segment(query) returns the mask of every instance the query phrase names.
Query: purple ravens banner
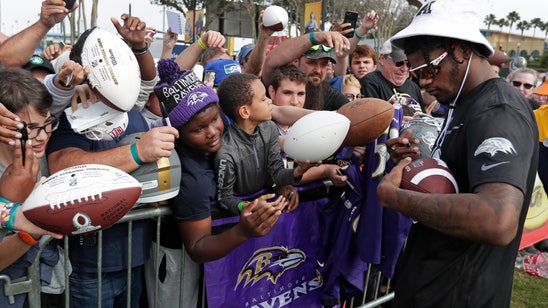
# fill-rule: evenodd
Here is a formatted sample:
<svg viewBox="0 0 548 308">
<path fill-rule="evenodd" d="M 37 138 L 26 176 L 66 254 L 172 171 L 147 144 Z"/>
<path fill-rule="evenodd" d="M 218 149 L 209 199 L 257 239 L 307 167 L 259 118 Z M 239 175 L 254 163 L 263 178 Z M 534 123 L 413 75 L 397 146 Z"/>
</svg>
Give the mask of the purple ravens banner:
<svg viewBox="0 0 548 308">
<path fill-rule="evenodd" d="M 248 240 L 225 257 L 217 261 L 209 262 L 204 265 L 208 305 L 210 308 L 221 307 L 275 308 L 280 307 L 322 307 L 321 302 L 324 280 L 321 274 L 323 264 L 318 260 L 321 250 L 320 208 L 327 203 L 327 198 L 317 200 L 301 202 L 298 209 L 292 213 L 283 214 L 269 234 L 261 238 L 253 238 Z M 214 226 L 234 222 L 235 217 L 230 218 L 218 219 L 213 222 Z"/>
</svg>

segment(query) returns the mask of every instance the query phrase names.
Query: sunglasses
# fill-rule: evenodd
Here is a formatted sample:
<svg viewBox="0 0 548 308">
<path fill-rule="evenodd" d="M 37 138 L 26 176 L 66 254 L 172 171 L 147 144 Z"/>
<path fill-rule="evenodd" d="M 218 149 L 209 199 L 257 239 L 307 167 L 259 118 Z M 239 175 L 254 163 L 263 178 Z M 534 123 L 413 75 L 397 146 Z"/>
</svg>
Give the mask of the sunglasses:
<svg viewBox="0 0 548 308">
<path fill-rule="evenodd" d="M 328 46 L 326 46 L 322 44 L 317 44 L 319 45 L 313 45 L 310 49 L 310 50 L 315 51 L 321 50 L 319 49 L 322 48 L 323 52 L 327 52 L 325 53 L 331 52 L 333 48 Z"/>
<path fill-rule="evenodd" d="M 524 88 L 528 90 L 532 88 L 535 85 L 527 83 L 522 83 L 518 81 L 512 81 L 513 86 L 517 88 L 521 87 L 523 85 Z"/>
<path fill-rule="evenodd" d="M 405 64 L 409 69 L 410 67 L 410 65 L 408 60 L 397 61 L 397 62 L 392 58 L 388 55 L 386 56 L 389 58 L 393 61 L 394 61 L 396 67 L 400 67 L 404 65 Z"/>
<path fill-rule="evenodd" d="M 365 98 L 365 95 L 361 94 L 357 94 L 347 93 L 343 95 L 346 97 L 351 101 L 352 101 L 356 99 Z"/>
<path fill-rule="evenodd" d="M 440 69 L 440 65 L 439 65 L 443 59 L 447 56 L 448 52 L 445 50 L 442 54 L 435 59 L 429 62 L 419 66 L 415 68 L 410 69 L 410 72 L 415 78 L 420 79 L 430 79 L 434 77 L 438 73 Z"/>
</svg>

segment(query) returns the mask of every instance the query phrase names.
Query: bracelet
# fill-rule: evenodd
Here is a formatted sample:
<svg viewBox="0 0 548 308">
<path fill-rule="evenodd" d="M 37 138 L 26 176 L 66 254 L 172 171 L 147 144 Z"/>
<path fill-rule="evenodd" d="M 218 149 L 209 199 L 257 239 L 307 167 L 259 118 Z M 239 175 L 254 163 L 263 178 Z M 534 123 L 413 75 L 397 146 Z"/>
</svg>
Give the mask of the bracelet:
<svg viewBox="0 0 548 308">
<path fill-rule="evenodd" d="M 207 50 L 209 47 L 205 44 L 201 38 L 200 36 L 197 41 L 199 45 L 203 50 Z"/>
<path fill-rule="evenodd" d="M 18 231 L 20 232 L 17 232 L 18 237 L 25 243 L 31 246 L 32 246 L 38 243 L 38 242 L 32 235 L 27 232 L 23 231 Z"/>
<path fill-rule="evenodd" d="M 356 28 L 354 32 L 355 36 L 361 40 L 366 39 L 366 34 L 364 35 L 363 36 L 358 33 L 358 28 Z"/>
<path fill-rule="evenodd" d="M 146 43 L 145 47 L 141 49 L 137 49 L 137 50 L 132 48 L 133 53 L 137 56 L 145 54 L 149 49 L 149 45 Z"/>
<path fill-rule="evenodd" d="M 239 202 L 237 206 L 239 214 L 240 213 L 243 211 L 243 207 L 244 201 L 240 201 L 242 202 Z"/>
<path fill-rule="evenodd" d="M 6 229 L 10 218 L 10 214 L 11 208 L 13 205 L 13 203 L 12 202 L 9 202 L 5 203 L 3 208 L 0 214 L 0 229 Z"/>
<path fill-rule="evenodd" d="M 310 32 L 309 37 L 310 41 L 314 47 L 314 45 L 318 45 L 318 43 L 315 39 L 314 36 L 314 32 Z"/>
<path fill-rule="evenodd" d="M 136 147 L 136 143 L 134 143 L 130 146 L 130 150 L 132 157 L 137 164 L 141 166 L 145 164 L 139 157 Z"/>
<path fill-rule="evenodd" d="M 15 219 L 17 209 L 20 205 L 20 203 L 9 203 L 13 206 L 11 206 L 9 220 L 6 226 L 6 229 L 9 231 L 13 231 L 14 217 Z"/>
</svg>

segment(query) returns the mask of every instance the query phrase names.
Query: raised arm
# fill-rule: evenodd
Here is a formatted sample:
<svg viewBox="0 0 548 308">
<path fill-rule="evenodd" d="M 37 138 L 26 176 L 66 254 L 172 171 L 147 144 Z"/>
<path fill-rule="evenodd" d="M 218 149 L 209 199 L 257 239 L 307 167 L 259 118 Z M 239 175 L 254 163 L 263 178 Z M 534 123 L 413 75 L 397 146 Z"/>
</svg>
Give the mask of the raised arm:
<svg viewBox="0 0 548 308">
<path fill-rule="evenodd" d="M 269 85 L 269 81 L 272 73 L 277 67 L 288 64 L 302 56 L 306 51 L 310 49 L 313 45 L 320 44 L 331 47 L 336 51 L 337 55 L 341 55 L 344 53 L 343 48 L 344 46 L 348 47 L 350 43 L 341 33 L 332 31 L 323 31 L 319 32 L 313 32 L 296 37 L 285 41 L 270 51 L 264 62 L 262 76 L 262 80 L 266 87 Z"/>
<path fill-rule="evenodd" d="M 69 11 L 65 6 L 64 0 L 46 0 L 42 2 L 40 17 L 38 21 L 16 34 L 7 39 L 4 43 L 0 45 L 0 60 L 4 65 L 12 67 L 22 67 L 27 63 L 44 37 L 50 29 L 60 22 L 71 12 L 77 9 L 78 4 L 74 5 L 73 9 Z"/>
</svg>

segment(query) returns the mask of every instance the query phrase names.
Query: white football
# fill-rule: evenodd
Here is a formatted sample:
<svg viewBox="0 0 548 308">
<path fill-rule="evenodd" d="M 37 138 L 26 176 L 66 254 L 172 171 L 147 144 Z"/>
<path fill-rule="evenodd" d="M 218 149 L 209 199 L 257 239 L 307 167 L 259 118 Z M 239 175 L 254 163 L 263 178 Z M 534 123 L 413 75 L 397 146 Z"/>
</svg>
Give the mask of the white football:
<svg viewBox="0 0 548 308">
<path fill-rule="evenodd" d="M 279 6 L 273 5 L 266 8 L 264 12 L 263 18 L 263 22 L 264 26 L 274 31 L 280 31 L 286 28 L 288 23 L 288 14 L 286 10 Z"/>
<path fill-rule="evenodd" d="M 80 235 L 105 229 L 118 221 L 131 209 L 141 195 L 141 184 L 134 178 L 120 169 L 100 164 L 86 164 L 69 167 L 54 173 L 33 190 L 22 206 L 23 213 L 29 221 L 46 230 L 65 235 Z"/>
<path fill-rule="evenodd" d="M 90 68 L 90 72 L 87 78 L 91 87 L 96 89 L 103 97 L 122 111 L 128 111 L 133 108 L 137 100 L 140 91 L 141 81 L 139 65 L 133 52 L 129 46 L 119 37 L 113 33 L 96 27 L 91 30 L 92 31 L 85 40 L 81 54 L 82 66 Z"/>
<path fill-rule="evenodd" d="M 286 135 L 283 147 L 286 154 L 294 160 L 315 162 L 326 159 L 332 155 L 340 148 L 350 128 L 350 120 L 345 116 L 339 113 L 330 111 L 315 111 L 297 120 L 289 129 Z"/>
</svg>

